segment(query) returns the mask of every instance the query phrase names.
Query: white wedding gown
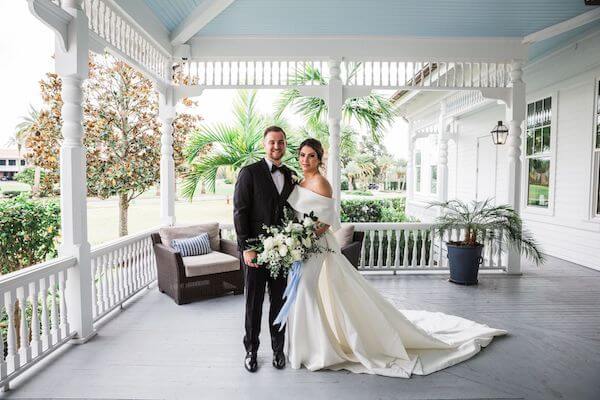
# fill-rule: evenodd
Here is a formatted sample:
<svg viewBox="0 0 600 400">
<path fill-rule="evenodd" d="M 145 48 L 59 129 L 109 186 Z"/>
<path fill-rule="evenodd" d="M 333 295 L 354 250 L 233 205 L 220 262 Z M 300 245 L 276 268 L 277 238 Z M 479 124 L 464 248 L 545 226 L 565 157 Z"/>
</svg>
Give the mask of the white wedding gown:
<svg viewBox="0 0 600 400">
<path fill-rule="evenodd" d="M 335 251 L 314 255 L 304 262 L 296 299 L 290 311 L 287 322 L 287 353 L 291 367 L 297 369 L 303 366 L 312 371 L 322 369 L 340 370 L 344 369 L 354 372 L 408 378 L 413 374 L 426 375 L 468 359 L 490 343 L 494 336 L 503 335 L 507 332 L 452 315 L 416 310 L 398 310 L 379 293 L 349 262 L 340 252 L 339 245 L 330 230 L 340 229 L 340 222 L 335 213 L 333 200 L 296 185 L 287 202 L 302 216 L 313 211 L 320 221 L 331 225 L 331 229 L 321 236 L 322 244 Z"/>
</svg>

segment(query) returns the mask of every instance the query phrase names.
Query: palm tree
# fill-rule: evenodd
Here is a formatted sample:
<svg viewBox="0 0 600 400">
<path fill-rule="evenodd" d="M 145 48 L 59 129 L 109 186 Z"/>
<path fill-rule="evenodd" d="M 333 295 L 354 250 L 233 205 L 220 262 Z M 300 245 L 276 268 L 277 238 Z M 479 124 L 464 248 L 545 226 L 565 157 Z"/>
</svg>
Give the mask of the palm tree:
<svg viewBox="0 0 600 400">
<path fill-rule="evenodd" d="M 10 138 L 8 144 L 17 146 L 19 157 L 21 156 L 21 151 L 25 144 L 28 134 L 30 134 L 32 128 L 37 121 L 40 113 L 37 109 L 30 105 L 28 111 L 28 115 L 21 117 L 21 122 L 15 126 L 16 130 L 14 136 Z M 34 175 L 34 180 L 32 189 L 32 193 L 35 197 L 39 192 L 41 176 L 41 169 L 39 166 L 35 166 Z"/>
<path fill-rule="evenodd" d="M 342 114 L 345 121 L 356 120 L 361 126 L 366 124 L 373 139 L 377 142 L 381 140 L 384 130 L 388 124 L 392 123 L 397 113 L 394 109 L 392 103 L 385 97 L 373 93 L 367 96 L 347 99 L 342 107 Z M 295 110 L 304 115 L 309 126 L 321 121 L 326 121 L 327 107 L 325 100 L 317 97 L 303 97 L 297 88 L 284 90 L 277 104 L 276 116 L 280 116 L 288 107 L 295 106 Z M 303 69 L 298 70 L 294 76 L 290 77 L 290 82 L 295 85 L 311 84 L 316 85 L 326 85 L 327 81 L 319 70 L 307 64 Z M 351 79 L 359 68 L 360 62 L 349 72 L 347 80 Z"/>
<path fill-rule="evenodd" d="M 259 160 L 264 156 L 264 150 L 262 146 L 264 128 L 270 125 L 279 125 L 286 131 L 288 138 L 288 150 L 284 159 L 287 165 L 297 169 L 297 160 L 295 156 L 294 136 L 285 121 L 279 117 L 271 117 L 259 114 L 256 108 L 256 91 L 239 90 L 233 107 L 234 119 L 231 125 L 224 124 L 202 125 L 200 129 L 192 133 L 189 143 L 184 150 L 185 157 L 190 166 L 189 171 L 184 178 L 182 190 L 182 196 L 191 200 L 202 182 L 210 192 L 214 192 L 218 172 L 223 169 L 228 169 L 235 174 L 242 167 Z M 213 152 L 200 156 L 205 146 L 209 144 L 213 145 Z"/>
</svg>

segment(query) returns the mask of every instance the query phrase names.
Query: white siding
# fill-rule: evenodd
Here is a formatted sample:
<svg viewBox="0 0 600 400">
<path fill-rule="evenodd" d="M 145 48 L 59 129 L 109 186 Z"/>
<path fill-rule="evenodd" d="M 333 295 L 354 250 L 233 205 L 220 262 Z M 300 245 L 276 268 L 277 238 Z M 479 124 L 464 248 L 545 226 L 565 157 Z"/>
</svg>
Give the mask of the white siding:
<svg viewBox="0 0 600 400">
<path fill-rule="evenodd" d="M 527 186 L 524 172 L 522 186 L 522 214 L 527 228 L 531 230 L 547 254 L 600 270 L 600 222 L 590 220 L 590 204 L 591 192 L 593 116 L 595 80 L 600 78 L 600 33 L 564 49 L 526 69 L 524 79 L 527 85 L 527 100 L 531 101 L 554 94 L 552 110 L 558 117 L 551 133 L 556 136 L 555 176 L 554 189 L 554 203 L 545 214 L 525 207 Z M 450 151 L 449 162 L 450 183 L 449 198 L 474 199 L 476 194 L 477 174 L 477 137 L 487 135 L 498 120 L 505 120 L 505 106 L 495 104 L 459 118 L 457 122 L 458 137 L 455 149 Z M 491 169 L 479 172 L 495 179 L 495 195 L 498 203 L 506 203 L 508 178 L 505 168 L 507 156 L 505 146 L 496 146 L 496 163 L 491 156 L 489 160 L 480 160 L 479 167 Z"/>
</svg>

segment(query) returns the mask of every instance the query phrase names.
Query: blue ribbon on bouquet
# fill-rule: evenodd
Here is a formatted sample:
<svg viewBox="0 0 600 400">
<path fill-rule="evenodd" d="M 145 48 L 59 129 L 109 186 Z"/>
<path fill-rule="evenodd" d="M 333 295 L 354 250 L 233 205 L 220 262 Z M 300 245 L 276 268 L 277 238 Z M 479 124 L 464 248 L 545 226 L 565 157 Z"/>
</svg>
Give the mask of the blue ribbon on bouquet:
<svg viewBox="0 0 600 400">
<path fill-rule="evenodd" d="M 275 319 L 273 325 L 280 323 L 279 331 L 282 331 L 287 321 L 288 315 L 295 301 L 302 271 L 302 261 L 294 261 L 291 268 L 290 274 L 290 278 L 287 285 L 285 290 L 283 296 L 286 300 L 281 309 L 279 313 Z"/>
</svg>

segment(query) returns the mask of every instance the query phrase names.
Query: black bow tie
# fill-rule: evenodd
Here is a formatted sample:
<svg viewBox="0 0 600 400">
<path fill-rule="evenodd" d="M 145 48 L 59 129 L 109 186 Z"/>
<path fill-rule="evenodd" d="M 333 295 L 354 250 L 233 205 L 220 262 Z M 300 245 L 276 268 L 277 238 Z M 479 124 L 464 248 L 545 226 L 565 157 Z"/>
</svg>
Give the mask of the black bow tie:
<svg viewBox="0 0 600 400">
<path fill-rule="evenodd" d="M 273 173 L 279 170 L 282 172 L 283 172 L 283 166 L 278 166 L 274 164 L 272 164 L 271 169 L 271 173 Z"/>
</svg>

